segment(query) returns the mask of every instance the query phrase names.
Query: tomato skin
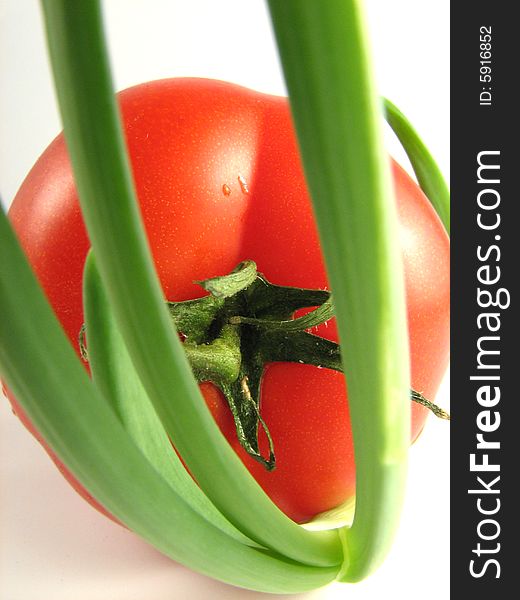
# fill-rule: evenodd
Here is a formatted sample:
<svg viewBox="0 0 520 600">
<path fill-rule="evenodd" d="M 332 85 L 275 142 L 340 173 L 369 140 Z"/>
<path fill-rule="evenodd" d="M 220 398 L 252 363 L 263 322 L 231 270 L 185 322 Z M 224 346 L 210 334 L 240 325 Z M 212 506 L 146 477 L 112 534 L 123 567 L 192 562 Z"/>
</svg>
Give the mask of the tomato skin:
<svg viewBox="0 0 520 600">
<path fill-rule="evenodd" d="M 286 99 L 261 94 L 227 83 L 198 79 L 173 79 L 146 83 L 118 94 L 133 174 L 144 223 L 165 295 L 171 302 L 201 296 L 204 291 L 193 282 L 229 272 L 243 259 L 254 259 L 265 276 L 274 283 L 322 289 L 328 286 L 310 201 L 305 183 Z M 344 501 L 354 490 L 354 464 L 344 378 L 336 372 L 298 364 L 279 363 L 268 366 L 262 388 L 262 412 L 274 438 L 278 469 L 270 473 L 244 453 L 235 437 L 232 420 L 218 391 L 208 383 L 200 386 L 223 433 L 276 504 L 294 520 L 301 522 Z M 40 282 L 76 350 L 78 333 L 83 321 L 81 290 L 82 271 L 89 243 L 80 212 L 65 144 L 61 135 L 47 148 L 27 177 L 10 208 L 10 218 Z M 393 163 L 405 268 L 413 387 L 433 399 L 448 362 L 449 313 L 449 241 L 440 221 L 419 188 L 399 166 Z M 416 438 L 425 423 L 426 409 L 412 405 L 412 439 Z M 319 335 L 337 341 L 335 322 L 318 328 Z M 93 505 L 99 506 L 66 470 L 65 475 Z M 11 396 L 15 410 L 23 417 L 23 413 Z"/>
</svg>

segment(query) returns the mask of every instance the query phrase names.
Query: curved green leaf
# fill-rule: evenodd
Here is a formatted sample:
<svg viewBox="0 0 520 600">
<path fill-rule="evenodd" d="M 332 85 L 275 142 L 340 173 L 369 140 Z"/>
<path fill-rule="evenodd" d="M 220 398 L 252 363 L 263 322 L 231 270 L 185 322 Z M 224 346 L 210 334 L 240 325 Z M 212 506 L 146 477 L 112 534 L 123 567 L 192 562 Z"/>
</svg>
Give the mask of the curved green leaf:
<svg viewBox="0 0 520 600">
<path fill-rule="evenodd" d="M 384 104 L 386 119 L 401 143 L 409 158 L 420 186 L 434 207 L 449 235 L 450 232 L 450 195 L 448 187 L 440 170 L 431 154 L 405 115 L 388 99 L 384 99 Z"/>
<path fill-rule="evenodd" d="M 99 1 L 72 3 L 67 0 L 43 0 L 48 42 L 65 133 L 83 214 L 102 279 L 118 325 L 133 363 L 148 395 L 166 431 L 196 480 L 218 510 L 236 527 L 256 542 L 294 560 L 318 566 L 331 566 L 341 561 L 342 549 L 336 532 L 309 533 L 289 519 L 275 506 L 246 469 L 219 430 L 208 409 L 192 374 L 181 344 L 171 324 L 141 222 L 119 120 L 103 33 Z"/>
<path fill-rule="evenodd" d="M 273 593 L 293 593 L 321 586 L 334 579 L 338 567 L 310 567 L 237 542 L 207 521 L 187 504 L 158 473 L 123 428 L 115 413 L 89 378 L 47 302 L 12 233 L 4 213 L 0 209 L 0 253 L 2 260 L 0 281 L 0 373 L 40 433 L 78 479 L 108 511 L 171 558 L 212 577 L 235 585 Z"/>
<path fill-rule="evenodd" d="M 85 267 L 84 282 L 84 306 L 86 327 L 88 338 L 88 356 L 93 381 L 113 410 L 126 430 L 156 470 L 191 507 L 208 521 L 239 542 L 254 546 L 256 545 L 228 522 L 207 498 L 188 473 L 177 454 L 173 450 L 172 445 L 136 373 L 118 330 L 97 270 L 93 254 L 89 253 Z"/>
<path fill-rule="evenodd" d="M 340 580 L 358 581 L 379 565 L 389 549 L 397 524 L 403 497 L 410 428 L 408 347 L 401 254 L 396 233 L 398 226 L 387 159 L 379 129 L 380 109 L 372 80 L 360 5 L 356 0 L 328 0 L 324 2 L 301 0 L 270 0 L 269 4 L 289 92 L 305 170 L 314 205 L 337 315 L 343 362 L 348 384 L 349 404 L 354 440 L 356 467 L 356 509 L 351 528 L 342 530 L 345 552 L 345 564 Z"/>
</svg>

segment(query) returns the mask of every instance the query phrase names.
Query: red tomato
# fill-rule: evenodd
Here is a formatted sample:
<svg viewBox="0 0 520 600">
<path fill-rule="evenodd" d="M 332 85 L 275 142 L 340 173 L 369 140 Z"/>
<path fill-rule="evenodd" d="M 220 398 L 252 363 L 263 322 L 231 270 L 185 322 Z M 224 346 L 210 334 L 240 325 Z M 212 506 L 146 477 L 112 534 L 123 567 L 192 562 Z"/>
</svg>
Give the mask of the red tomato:
<svg viewBox="0 0 520 600">
<path fill-rule="evenodd" d="M 202 295 L 202 289 L 192 282 L 228 273 L 242 260 L 253 259 L 269 280 L 278 284 L 314 288 L 328 286 L 312 209 L 301 166 L 287 100 L 254 92 L 227 83 L 198 79 L 175 79 L 152 82 L 134 87 L 119 94 L 127 142 L 143 218 L 165 295 L 171 301 L 190 299 Z M 270 473 L 244 453 L 235 436 L 232 418 L 218 390 L 208 383 L 201 386 L 208 403 L 226 437 L 273 501 L 294 520 L 301 522 L 346 500 L 354 491 L 354 461 L 344 379 L 339 373 L 306 365 L 279 363 L 268 366 L 263 383 L 261 410 L 275 441 L 278 468 Z M 81 290 L 82 269 L 89 244 L 81 216 L 63 136 L 59 136 L 46 150 L 26 178 L 11 207 L 10 218 L 45 292 L 76 349 L 79 329 L 83 321 Z M 449 305 L 449 241 L 439 219 L 419 188 L 396 163 L 392 164 L 401 225 L 400 232 L 405 264 L 413 387 L 433 400 L 447 364 Z M 416 438 L 425 423 L 426 409 L 413 405 L 412 438 Z M 335 323 L 319 327 L 319 334 L 337 341 Z M 99 506 L 65 469 L 66 476 L 94 505 Z"/>
</svg>

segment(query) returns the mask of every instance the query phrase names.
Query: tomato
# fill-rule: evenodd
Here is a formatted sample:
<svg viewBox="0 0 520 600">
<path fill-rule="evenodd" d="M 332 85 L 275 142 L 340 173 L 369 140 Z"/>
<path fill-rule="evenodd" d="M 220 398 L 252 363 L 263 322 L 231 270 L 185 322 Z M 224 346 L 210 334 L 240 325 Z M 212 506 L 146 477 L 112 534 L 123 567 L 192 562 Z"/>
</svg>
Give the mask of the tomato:
<svg viewBox="0 0 520 600">
<path fill-rule="evenodd" d="M 325 289 L 328 284 L 311 205 L 299 157 L 287 100 L 221 82 L 189 78 L 156 81 L 131 88 L 118 94 L 135 184 L 144 222 L 164 294 L 171 302 L 203 296 L 204 290 L 193 282 L 228 273 L 242 260 L 252 259 L 271 282 L 283 285 Z M 267 367 L 262 386 L 261 411 L 274 439 L 278 467 L 270 473 L 244 452 L 237 441 L 232 418 L 219 391 L 208 382 L 200 385 L 207 402 L 224 434 L 268 495 L 288 515 L 299 523 L 339 504 L 353 494 L 355 471 L 344 376 L 334 371 L 293 363 L 274 363 Z M 64 139 L 61 134 L 45 151 L 27 177 L 10 208 L 10 217 L 33 268 L 76 351 L 78 334 L 83 321 L 81 289 L 82 268 L 90 244 L 82 220 Z M 402 168 L 392 162 L 400 221 L 400 234 L 405 266 L 413 387 L 433 400 L 447 364 L 449 307 L 449 242 L 443 227 L 425 196 Z M 424 424 L 427 412 L 422 406 L 412 406 L 412 439 L 416 438 Z M 318 335 L 337 341 L 334 321 L 318 327 Z M 68 478 L 92 504 L 99 506 L 61 465 Z M 16 412 L 24 419 L 23 412 L 13 399 Z"/>
</svg>

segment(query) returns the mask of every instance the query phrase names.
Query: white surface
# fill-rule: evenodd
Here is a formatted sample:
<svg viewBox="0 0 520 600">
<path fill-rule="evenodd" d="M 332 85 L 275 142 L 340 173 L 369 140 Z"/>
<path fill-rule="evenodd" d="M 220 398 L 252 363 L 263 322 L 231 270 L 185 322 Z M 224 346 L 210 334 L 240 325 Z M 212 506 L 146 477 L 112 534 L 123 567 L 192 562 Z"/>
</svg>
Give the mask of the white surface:
<svg viewBox="0 0 520 600">
<path fill-rule="evenodd" d="M 236 589 L 200 576 L 167 559 L 133 535 L 96 513 L 70 489 L 35 441 L 11 415 L 7 403 L 0 398 L 0 600 L 138 600 L 262 598 L 266 596 Z M 173 1 L 109 0 L 105 8 L 117 89 L 150 79 L 180 75 L 205 76 L 233 81 L 265 92 L 284 93 L 284 87 L 264 4 L 259 0 Z M 368 580 L 353 586 L 334 584 L 322 590 L 296 597 L 312 600 L 392 598 L 434 600 L 449 598 L 449 425 L 431 418 L 426 431 L 412 450 L 408 494 L 398 538 L 384 566 Z M 380 91 L 399 105 L 424 137 L 443 169 L 448 174 L 449 108 L 449 1 L 427 2 L 370 0 L 367 4 Z M 27 171 L 60 128 L 46 58 L 38 3 L 34 0 L 3 0 L 0 12 L 0 193 L 5 204 L 9 204 Z M 447 386 L 437 401 L 448 406 Z M 389 141 L 395 154 L 402 156 L 393 141 Z"/>
</svg>

